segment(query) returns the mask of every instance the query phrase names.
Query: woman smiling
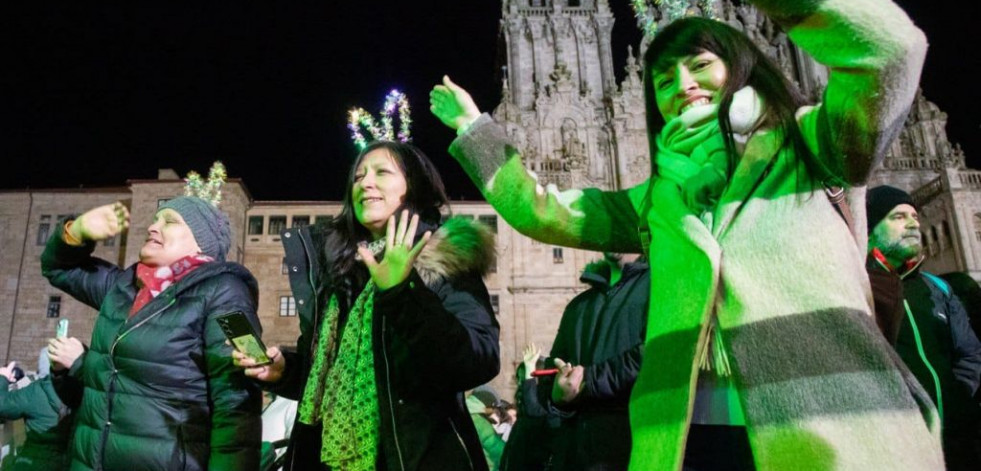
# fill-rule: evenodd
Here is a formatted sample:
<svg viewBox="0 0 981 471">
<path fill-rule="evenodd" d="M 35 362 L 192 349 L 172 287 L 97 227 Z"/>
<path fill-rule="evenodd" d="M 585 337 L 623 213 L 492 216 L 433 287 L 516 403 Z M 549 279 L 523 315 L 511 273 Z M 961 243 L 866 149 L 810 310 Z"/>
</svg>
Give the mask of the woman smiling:
<svg viewBox="0 0 981 471">
<path fill-rule="evenodd" d="M 99 311 L 89 350 L 72 365 L 53 365 L 81 378 L 84 388 L 72 449 L 72 469 L 128 470 L 257 470 L 259 461 L 261 396 L 259 389 L 232 364 L 229 347 L 215 317 L 241 310 L 259 330 L 256 314 L 257 283 L 243 266 L 224 261 L 231 243 L 228 217 L 206 199 L 182 196 L 165 202 L 156 213 L 140 252 L 140 262 L 124 270 L 91 255 L 97 242 L 116 235 L 128 226 L 129 211 L 120 203 L 97 207 L 68 222 L 50 239 L 42 257 L 42 271 L 52 284 Z M 55 339 L 52 348 L 71 348 L 60 339 Z"/>
<path fill-rule="evenodd" d="M 291 286 L 298 305 L 301 333 L 295 354 L 272 348 L 266 354 L 275 361 L 264 367 L 236 352 L 235 361 L 270 390 L 300 402 L 285 467 L 292 470 L 369 470 L 487 469 L 480 443 L 463 402 L 463 392 L 492 379 L 499 371 L 498 327 L 482 277 L 492 264 L 494 241 L 489 229 L 471 219 L 451 218 L 441 225 L 440 208 L 447 203 L 441 178 L 428 158 L 416 147 L 401 142 L 379 141 L 367 145 L 354 161 L 349 175 L 342 212 L 327 224 L 287 230 L 283 235 Z"/>
</svg>

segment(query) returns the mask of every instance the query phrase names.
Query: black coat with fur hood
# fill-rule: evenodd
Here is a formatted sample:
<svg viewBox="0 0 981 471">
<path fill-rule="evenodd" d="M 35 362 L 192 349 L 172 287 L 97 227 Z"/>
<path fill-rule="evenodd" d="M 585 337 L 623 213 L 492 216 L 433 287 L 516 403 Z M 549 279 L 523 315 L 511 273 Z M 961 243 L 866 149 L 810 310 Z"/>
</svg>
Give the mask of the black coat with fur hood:
<svg viewBox="0 0 981 471">
<path fill-rule="evenodd" d="M 458 470 L 486 470 L 487 466 L 474 426 L 464 404 L 463 391 L 485 383 L 497 375 L 500 367 L 499 330 L 482 277 L 493 263 L 494 241 L 490 230 L 478 222 L 462 218 L 452 218 L 436 231 L 416 261 L 410 276 L 403 283 L 375 295 L 373 323 L 373 345 L 380 414 L 380 429 L 378 469 L 403 470 L 451 469 Z M 330 225 L 318 225 L 286 230 L 282 235 L 291 285 L 300 317 L 301 331 L 296 353 L 284 353 L 287 367 L 282 380 L 275 385 L 274 392 L 300 401 L 308 377 L 320 322 L 330 294 L 321 279 L 320 257 Z M 319 461 L 321 429 L 298 422 L 293 430 L 285 469 L 300 470 L 326 469 Z"/>
</svg>

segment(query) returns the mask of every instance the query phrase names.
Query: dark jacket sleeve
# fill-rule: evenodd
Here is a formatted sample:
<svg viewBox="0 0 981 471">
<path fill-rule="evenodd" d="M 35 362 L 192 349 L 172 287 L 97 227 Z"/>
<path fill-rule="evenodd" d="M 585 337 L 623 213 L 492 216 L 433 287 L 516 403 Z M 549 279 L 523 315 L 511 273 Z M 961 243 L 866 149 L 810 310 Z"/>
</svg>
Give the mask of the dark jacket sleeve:
<svg viewBox="0 0 981 471">
<path fill-rule="evenodd" d="M 644 344 L 640 342 L 622 353 L 606 361 L 585 367 L 583 388 L 576 400 L 580 404 L 586 401 L 616 399 L 627 400 L 639 373 L 643 356 Z"/>
<path fill-rule="evenodd" d="M 556 358 L 575 364 L 580 362 L 579 354 L 576 345 L 577 341 L 575 327 L 586 299 L 592 295 L 590 289 L 573 298 L 565 308 L 548 357 L 545 362 L 545 368 L 555 368 L 554 362 Z M 552 401 L 552 392 L 555 386 L 555 375 L 540 377 L 537 392 L 540 403 L 550 411 L 564 417 L 574 412 L 558 408 Z"/>
<path fill-rule="evenodd" d="M 539 400 L 538 393 L 539 382 L 534 378 L 523 380 L 519 386 L 522 399 L 518 405 L 520 413 L 529 417 L 541 418 L 546 416 L 548 412 Z"/>
<path fill-rule="evenodd" d="M 322 247 L 330 229 L 320 223 L 309 226 L 284 230 L 281 234 L 281 240 L 285 253 L 285 263 L 291 268 L 288 275 L 292 293 L 297 303 L 300 332 L 295 351 L 282 351 L 286 368 L 281 379 L 275 383 L 258 382 L 263 389 L 292 400 L 301 400 L 311 365 L 312 359 L 309 354 L 316 335 L 318 312 L 317 301 L 317 283 L 315 279 L 319 274 L 317 249 Z"/>
<path fill-rule="evenodd" d="M 79 247 L 69 245 L 62 240 L 63 224 L 59 224 L 50 238 L 41 257 L 42 273 L 54 287 L 59 288 L 80 301 L 98 310 L 105 296 L 124 271 L 111 263 L 91 256 L 96 244 L 91 242 Z"/>
<path fill-rule="evenodd" d="M 467 274 L 444 280 L 435 287 L 435 292 L 427 287 L 414 269 L 408 278 L 400 284 L 375 294 L 374 307 L 375 315 L 384 316 L 394 341 L 405 347 L 405 366 L 415 369 L 415 373 L 429 388 L 447 391 L 463 391 L 488 382 L 496 376 L 500 369 L 499 338 L 499 325 L 494 317 L 486 287 L 478 274 Z"/>
<path fill-rule="evenodd" d="M 947 311 L 950 327 L 954 352 L 953 357 L 953 371 L 956 378 L 966 387 L 969 394 L 973 396 L 981 381 L 981 343 L 971 328 L 968 316 L 961 302 L 953 295 L 946 295 Z"/>
<path fill-rule="evenodd" d="M 32 412 L 41 399 L 37 395 L 36 386 L 32 388 L 33 383 L 22 389 L 14 391 L 9 391 L 10 383 L 7 378 L 0 376 L 0 420 L 14 420 L 24 418 L 29 418 L 33 416 Z"/>
<path fill-rule="evenodd" d="M 260 335 L 261 329 L 255 310 L 256 303 L 246 284 L 238 277 L 229 274 L 217 275 L 214 281 L 216 288 L 209 301 L 204 336 L 210 400 L 212 404 L 211 423 L 211 449 L 208 470 L 259 470 L 259 446 L 261 442 L 261 394 L 257 385 L 246 377 L 241 369 L 232 364 L 232 347 L 226 344 L 224 335 L 215 318 L 220 315 L 238 311 L 243 311 Z"/>
</svg>

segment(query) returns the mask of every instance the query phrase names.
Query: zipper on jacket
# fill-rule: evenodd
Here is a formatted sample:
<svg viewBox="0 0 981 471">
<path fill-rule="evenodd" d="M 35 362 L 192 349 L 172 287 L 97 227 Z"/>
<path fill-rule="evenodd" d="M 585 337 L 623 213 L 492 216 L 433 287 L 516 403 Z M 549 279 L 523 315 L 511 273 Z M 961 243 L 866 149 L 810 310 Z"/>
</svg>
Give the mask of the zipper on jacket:
<svg viewBox="0 0 981 471">
<path fill-rule="evenodd" d="M 451 417 L 448 417 L 447 419 L 455 435 L 464 451 L 466 457 L 467 455 L 468 462 L 471 471 L 475 470 L 474 466 L 470 452 L 461 436 L 460 435 Z"/>
<path fill-rule="evenodd" d="M 114 350 L 119 342 L 127 335 L 134 330 L 140 327 L 163 312 L 174 304 L 177 298 L 171 298 L 168 304 L 158 310 L 132 326 L 116 337 L 109 351 L 110 361 L 114 354 Z"/>
<path fill-rule="evenodd" d="M 118 374 L 114 359 L 114 350 L 121 339 L 134 330 L 157 316 L 175 303 L 176 298 L 172 298 L 166 305 L 117 336 L 110 348 L 108 356 L 108 360 L 112 368 L 111 377 L 107 390 L 107 420 L 103 427 L 99 452 L 99 462 L 97 468 L 100 470 L 104 468 L 105 453 L 113 415 L 113 410 L 115 390 Z"/>
<path fill-rule="evenodd" d="M 390 416 L 392 424 L 395 446 L 399 462 L 400 469 L 404 470 L 405 467 L 399 443 L 395 417 L 395 409 L 391 394 L 391 388 L 390 368 L 385 341 L 386 327 L 386 317 L 382 316 L 381 338 L 383 358 L 385 365 L 385 375 L 387 383 L 386 393 L 391 412 Z"/>
<path fill-rule="evenodd" d="M 921 359 L 927 368 L 933 381 L 936 392 L 938 413 L 941 420 L 941 428 L 943 428 L 944 418 L 942 394 L 939 377 L 932 365 L 927 358 L 917 326 L 907 301 L 904 299 L 903 303 L 907 314 L 908 319 L 912 328 L 918 353 Z"/>
</svg>

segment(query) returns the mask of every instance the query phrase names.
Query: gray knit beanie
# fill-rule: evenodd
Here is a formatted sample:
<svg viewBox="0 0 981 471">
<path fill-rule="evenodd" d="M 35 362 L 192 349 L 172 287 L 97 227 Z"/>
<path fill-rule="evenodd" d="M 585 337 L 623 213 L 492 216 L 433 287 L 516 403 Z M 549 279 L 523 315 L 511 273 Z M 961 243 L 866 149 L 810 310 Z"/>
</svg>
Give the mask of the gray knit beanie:
<svg viewBox="0 0 981 471">
<path fill-rule="evenodd" d="M 195 239 L 203 254 L 210 256 L 219 261 L 224 261 L 231 245 L 230 223 L 226 214 L 209 202 L 201 198 L 188 196 L 182 196 L 170 200 L 160 205 L 159 209 L 171 209 L 179 213 L 189 227 Z"/>
</svg>

